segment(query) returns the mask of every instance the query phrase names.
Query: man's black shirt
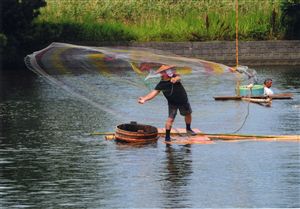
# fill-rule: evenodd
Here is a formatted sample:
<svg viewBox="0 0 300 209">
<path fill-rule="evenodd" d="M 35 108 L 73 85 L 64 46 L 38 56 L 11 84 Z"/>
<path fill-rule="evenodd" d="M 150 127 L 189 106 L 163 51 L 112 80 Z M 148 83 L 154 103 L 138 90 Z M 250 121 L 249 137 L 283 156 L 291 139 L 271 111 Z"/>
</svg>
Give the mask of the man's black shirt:
<svg viewBox="0 0 300 209">
<path fill-rule="evenodd" d="M 162 91 L 164 95 L 168 101 L 168 103 L 178 105 L 182 104 L 186 104 L 188 101 L 187 93 L 181 83 L 182 82 L 171 83 L 173 82 L 161 80 L 156 86 L 155 89 L 156 90 Z"/>
</svg>

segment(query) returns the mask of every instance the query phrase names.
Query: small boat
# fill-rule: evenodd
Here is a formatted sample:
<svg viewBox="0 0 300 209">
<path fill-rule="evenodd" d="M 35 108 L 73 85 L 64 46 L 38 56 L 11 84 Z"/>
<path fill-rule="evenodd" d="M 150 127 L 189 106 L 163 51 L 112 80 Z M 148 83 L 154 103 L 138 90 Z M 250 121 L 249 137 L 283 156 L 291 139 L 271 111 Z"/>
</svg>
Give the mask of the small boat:
<svg viewBox="0 0 300 209">
<path fill-rule="evenodd" d="M 228 100 L 242 100 L 260 104 L 271 104 L 272 100 L 275 99 L 291 99 L 293 98 L 293 94 L 289 93 L 282 94 L 278 94 L 268 95 L 269 96 L 264 95 L 264 86 L 262 85 L 252 85 L 251 89 L 250 87 L 246 85 L 241 85 L 240 87 L 239 85 L 239 90 L 238 95 L 234 96 L 217 96 L 213 98 L 216 100 L 223 100 L 221 101 Z"/>
</svg>

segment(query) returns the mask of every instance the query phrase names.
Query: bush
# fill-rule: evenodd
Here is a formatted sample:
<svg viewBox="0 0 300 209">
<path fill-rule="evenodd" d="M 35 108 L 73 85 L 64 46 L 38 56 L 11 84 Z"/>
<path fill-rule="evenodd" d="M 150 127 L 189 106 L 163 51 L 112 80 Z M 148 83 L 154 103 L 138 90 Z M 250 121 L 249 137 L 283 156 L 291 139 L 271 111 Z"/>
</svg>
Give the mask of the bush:
<svg viewBox="0 0 300 209">
<path fill-rule="evenodd" d="M 283 27 L 285 27 L 285 38 L 290 39 L 300 39 L 300 0 L 282 0 L 281 8 L 282 12 L 281 21 Z"/>
<path fill-rule="evenodd" d="M 14 68 L 18 67 L 23 66 L 23 56 L 31 50 L 26 46 L 31 46 L 30 41 L 32 38 L 32 33 L 34 29 L 33 21 L 39 14 L 39 8 L 47 5 L 45 0 L 0 0 L 1 15 L 2 23 L 0 31 L 1 35 L 0 37 L 0 41 L 3 47 L 3 62 L 5 68 Z"/>
<path fill-rule="evenodd" d="M 6 34 L 0 33 L 0 46 L 1 48 L 7 45 L 7 37 L 4 35 Z"/>
<path fill-rule="evenodd" d="M 38 23 L 34 34 L 34 39 L 35 45 L 46 44 L 52 42 L 78 42 L 101 41 L 99 42 L 106 41 L 126 41 L 135 40 L 135 35 L 121 25 L 122 24 L 110 23 L 97 24 L 93 23 L 76 23 L 70 22 L 60 23 L 42 22 Z"/>
</svg>

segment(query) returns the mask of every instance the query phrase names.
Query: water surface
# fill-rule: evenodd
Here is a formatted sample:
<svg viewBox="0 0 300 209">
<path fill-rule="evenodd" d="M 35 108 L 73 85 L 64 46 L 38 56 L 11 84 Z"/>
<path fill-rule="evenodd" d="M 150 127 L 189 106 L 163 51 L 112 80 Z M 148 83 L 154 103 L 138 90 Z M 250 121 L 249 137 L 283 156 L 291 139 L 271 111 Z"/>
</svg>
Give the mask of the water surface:
<svg viewBox="0 0 300 209">
<path fill-rule="evenodd" d="M 162 207 L 166 208 L 183 207 L 207 207 L 211 208 L 232 207 L 300 207 L 299 142 L 261 142 L 245 141 L 230 143 L 220 141 L 212 145 L 167 146 L 159 140 L 156 144 L 141 146 L 133 146 L 104 140 L 102 136 L 89 136 L 92 131 L 113 131 L 115 126 L 123 122 L 136 121 L 162 127 L 167 115 L 167 106 L 164 98 L 160 96 L 145 105 L 140 105 L 136 102 L 138 97 L 147 93 L 146 89 L 130 88 L 118 83 L 98 89 L 112 98 L 104 101 L 123 116 L 117 117 L 98 109 L 54 86 L 29 71 L 25 70 L 1 74 L 0 81 L 1 85 L 0 110 L 1 127 L 0 138 L 0 208 L 73 208 Z M 268 77 L 273 79 L 273 90 L 278 93 L 294 93 L 294 100 L 275 100 L 271 107 L 234 101 L 219 102 L 213 100 L 213 96 L 234 95 L 234 83 L 230 80 L 220 77 L 204 76 L 197 79 L 182 79 L 188 92 L 193 110 L 193 126 L 210 133 L 234 133 L 246 121 L 239 133 L 256 134 L 300 134 L 300 78 L 299 67 L 259 67 L 258 71 L 261 80 Z M 184 127 L 183 117 L 178 115 L 174 127 Z"/>
</svg>

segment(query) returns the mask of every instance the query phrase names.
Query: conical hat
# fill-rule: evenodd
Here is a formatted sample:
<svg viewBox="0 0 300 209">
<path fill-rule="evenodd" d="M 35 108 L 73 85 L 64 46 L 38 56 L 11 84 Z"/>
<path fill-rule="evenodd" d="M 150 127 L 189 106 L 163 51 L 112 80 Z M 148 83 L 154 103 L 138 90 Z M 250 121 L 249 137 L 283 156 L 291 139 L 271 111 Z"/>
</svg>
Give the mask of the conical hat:
<svg viewBox="0 0 300 209">
<path fill-rule="evenodd" d="M 157 74 L 169 69 L 175 67 L 175 65 L 163 65 L 157 70 L 156 70 L 155 74 Z"/>
</svg>

